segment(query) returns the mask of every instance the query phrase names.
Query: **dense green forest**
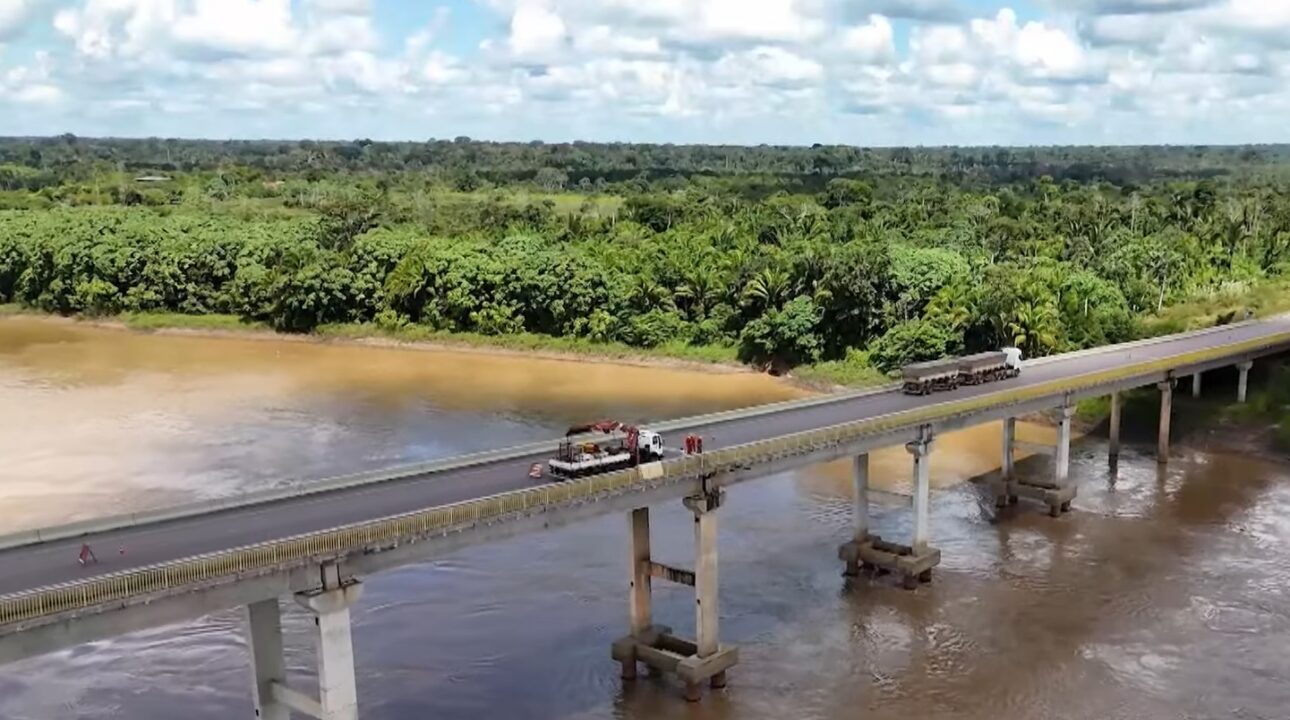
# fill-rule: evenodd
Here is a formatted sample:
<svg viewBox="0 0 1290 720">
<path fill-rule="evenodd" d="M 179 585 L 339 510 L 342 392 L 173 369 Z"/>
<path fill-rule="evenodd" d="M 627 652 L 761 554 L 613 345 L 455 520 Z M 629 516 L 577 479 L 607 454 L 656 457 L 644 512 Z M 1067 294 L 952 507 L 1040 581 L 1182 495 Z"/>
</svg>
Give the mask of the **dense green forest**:
<svg viewBox="0 0 1290 720">
<path fill-rule="evenodd" d="M 65 137 L 0 139 L 0 301 L 60 313 L 167 312 L 234 315 L 296 333 L 345 322 L 393 333 L 410 328 L 500 336 L 524 333 L 640 347 L 721 347 L 747 361 L 782 369 L 822 361 L 888 370 L 908 361 L 1013 344 L 1036 356 L 1174 329 L 1192 307 L 1213 311 L 1279 301 L 1267 292 L 1290 266 L 1290 146 L 1153 148 L 973 148 L 899 149 L 487 143 L 462 138 L 427 143 L 122 140 Z"/>
</svg>

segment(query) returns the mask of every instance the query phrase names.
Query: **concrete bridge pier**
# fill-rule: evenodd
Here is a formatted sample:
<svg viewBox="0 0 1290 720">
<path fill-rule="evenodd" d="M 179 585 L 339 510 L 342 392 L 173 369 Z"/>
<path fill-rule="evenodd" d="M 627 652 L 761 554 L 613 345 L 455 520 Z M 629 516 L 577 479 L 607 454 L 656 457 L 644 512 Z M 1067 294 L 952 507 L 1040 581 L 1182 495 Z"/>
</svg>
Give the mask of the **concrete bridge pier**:
<svg viewBox="0 0 1290 720">
<path fill-rule="evenodd" d="M 611 650 L 612 657 L 621 663 L 623 680 L 635 680 L 638 662 L 655 671 L 675 673 L 684 683 L 686 700 L 697 701 L 701 696 L 701 684 L 707 681 L 714 689 L 726 686 L 726 671 L 738 662 L 738 648 L 720 645 L 718 630 L 718 567 L 716 511 L 722 503 L 725 491 L 716 489 L 683 499 L 685 505 L 694 515 L 695 559 L 693 572 L 656 563 L 650 558 L 648 508 L 635 509 L 630 515 L 631 540 L 629 598 L 631 634 L 615 642 Z M 652 624 L 650 604 L 651 582 L 654 577 L 695 588 L 696 640 L 690 641 L 673 635 L 670 628 Z"/>
<path fill-rule="evenodd" d="M 1170 448 L 1170 427 L 1172 404 L 1173 380 L 1158 383 L 1161 402 L 1159 423 L 1157 459 L 1159 464 L 1167 464 Z"/>
<path fill-rule="evenodd" d="M 1192 375 L 1192 397 L 1197 399 L 1201 397 L 1202 379 L 1202 373 L 1198 371 Z"/>
<path fill-rule="evenodd" d="M 854 567 L 874 574 L 890 572 L 901 576 L 904 587 L 914 589 L 921 583 L 931 581 L 933 568 L 940 563 L 940 551 L 929 546 L 930 472 L 931 426 L 922 426 L 917 439 L 905 446 L 914 458 L 913 529 L 911 544 L 905 545 L 889 542 L 868 532 L 866 505 L 864 536 L 860 537 L 860 525 L 857 519 L 856 538 L 840 547 L 838 553 L 849 571 Z M 860 485 L 860 463 L 857 459 L 857 490 Z M 867 455 L 865 461 L 865 484 L 867 488 Z"/>
<path fill-rule="evenodd" d="M 317 651 L 319 695 L 317 700 L 287 686 L 281 626 L 281 611 L 277 597 L 246 606 L 245 622 L 251 659 L 255 716 L 260 720 L 288 720 L 291 710 L 321 720 L 358 720 L 356 684 L 349 609 L 361 597 L 362 585 L 355 579 L 342 580 L 337 565 L 329 564 L 320 568 L 324 586 L 318 590 L 296 594 L 296 602 L 314 613 L 317 630 Z"/>
<path fill-rule="evenodd" d="M 1050 514 L 1055 517 L 1070 510 L 1071 503 L 1077 492 L 1077 487 L 1069 478 L 1070 447 L 1072 432 L 1072 424 L 1075 408 L 1068 404 L 1059 409 L 1057 442 L 1054 448 L 1029 444 L 1025 445 L 1054 454 L 1054 474 L 1051 480 L 1015 477 L 1014 453 L 1017 442 L 1015 435 L 1015 417 L 1004 421 L 1004 456 L 1001 486 L 996 489 L 996 505 L 1001 508 L 1007 505 L 1016 503 L 1021 496 L 1048 505 Z"/>
<path fill-rule="evenodd" d="M 1248 377 L 1253 363 L 1249 360 L 1236 365 L 1239 374 L 1238 383 L 1238 393 L 1237 402 L 1242 404 L 1246 403 L 1248 384 Z"/>
</svg>

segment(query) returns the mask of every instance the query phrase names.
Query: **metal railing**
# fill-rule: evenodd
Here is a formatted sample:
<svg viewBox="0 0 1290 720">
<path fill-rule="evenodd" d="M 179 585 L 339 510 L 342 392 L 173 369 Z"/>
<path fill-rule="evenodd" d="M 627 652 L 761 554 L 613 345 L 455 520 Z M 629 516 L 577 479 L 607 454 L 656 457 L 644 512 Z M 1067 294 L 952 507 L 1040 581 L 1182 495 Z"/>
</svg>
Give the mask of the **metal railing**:
<svg viewBox="0 0 1290 720">
<path fill-rule="evenodd" d="M 0 626 L 120 602 L 133 598 L 217 582 L 221 579 L 266 572 L 339 558 L 356 549 L 387 548 L 429 536 L 448 534 L 484 522 L 495 522 L 532 512 L 652 488 L 709 473 L 734 470 L 786 457 L 806 454 L 869 437 L 978 412 L 1068 393 L 1290 343 L 1289 332 L 1082 375 L 940 403 L 666 461 L 646 480 L 636 468 L 593 477 L 501 494 L 180 560 L 0 597 Z"/>
</svg>

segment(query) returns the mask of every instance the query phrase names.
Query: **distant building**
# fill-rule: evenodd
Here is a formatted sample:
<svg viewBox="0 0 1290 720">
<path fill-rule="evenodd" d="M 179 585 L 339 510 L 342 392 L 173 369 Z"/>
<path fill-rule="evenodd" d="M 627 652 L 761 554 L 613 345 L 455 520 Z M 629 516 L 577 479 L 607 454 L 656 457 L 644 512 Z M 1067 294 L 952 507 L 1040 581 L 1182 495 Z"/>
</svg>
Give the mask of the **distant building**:
<svg viewBox="0 0 1290 720">
<path fill-rule="evenodd" d="M 135 178 L 135 182 L 146 183 L 154 183 L 167 182 L 171 180 L 171 178 L 166 176 L 160 176 L 148 175 Z"/>
</svg>

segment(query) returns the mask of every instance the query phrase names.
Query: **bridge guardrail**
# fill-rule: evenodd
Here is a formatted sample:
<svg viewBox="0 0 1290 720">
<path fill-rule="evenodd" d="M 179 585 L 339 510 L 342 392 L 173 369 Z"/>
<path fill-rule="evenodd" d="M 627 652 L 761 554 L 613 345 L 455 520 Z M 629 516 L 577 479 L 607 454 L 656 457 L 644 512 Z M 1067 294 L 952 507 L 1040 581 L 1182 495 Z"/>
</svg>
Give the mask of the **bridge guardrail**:
<svg viewBox="0 0 1290 720">
<path fill-rule="evenodd" d="M 121 601 L 137 595 L 147 595 L 218 580 L 229 576 L 336 558 L 355 548 L 390 546 L 434 534 L 445 534 L 479 522 L 500 520 L 529 511 L 581 501 L 592 501 L 607 496 L 695 477 L 700 473 L 734 470 L 747 465 L 810 452 L 878 434 L 952 418 L 964 414 L 1034 400 L 1252 351 L 1290 343 L 1290 331 L 1083 375 L 936 404 L 661 462 L 661 473 L 644 480 L 638 470 L 631 469 L 568 482 L 541 486 L 238 548 L 0 597 L 0 626 Z"/>
</svg>

